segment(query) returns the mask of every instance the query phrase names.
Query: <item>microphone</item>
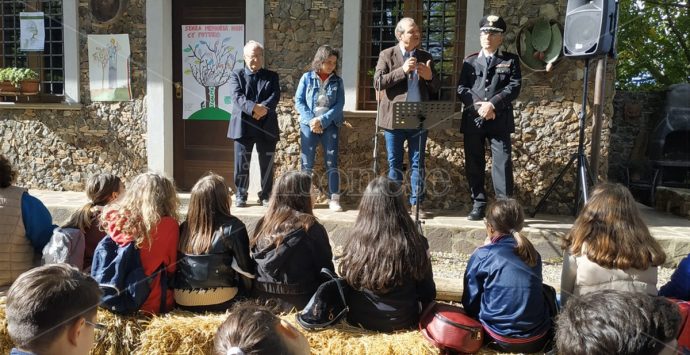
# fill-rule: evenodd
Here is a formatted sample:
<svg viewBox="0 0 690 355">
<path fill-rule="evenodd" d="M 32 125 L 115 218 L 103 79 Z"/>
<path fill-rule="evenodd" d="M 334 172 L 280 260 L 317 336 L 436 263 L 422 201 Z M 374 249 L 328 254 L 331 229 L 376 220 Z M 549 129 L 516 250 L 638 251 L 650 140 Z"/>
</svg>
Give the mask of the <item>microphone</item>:
<svg viewBox="0 0 690 355">
<path fill-rule="evenodd" d="M 416 71 L 416 66 L 415 69 L 411 70 L 407 75 L 408 76 L 408 80 L 413 80 L 413 76 Z M 415 49 L 412 53 L 410 58 L 415 58 L 415 61 L 417 58 L 417 53 Z"/>
</svg>

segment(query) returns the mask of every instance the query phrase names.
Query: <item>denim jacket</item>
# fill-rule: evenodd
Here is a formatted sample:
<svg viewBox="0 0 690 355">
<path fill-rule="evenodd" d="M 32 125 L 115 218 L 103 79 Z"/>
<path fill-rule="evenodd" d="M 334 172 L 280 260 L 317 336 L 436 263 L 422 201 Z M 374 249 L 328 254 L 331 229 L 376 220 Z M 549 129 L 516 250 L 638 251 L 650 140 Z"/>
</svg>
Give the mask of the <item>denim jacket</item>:
<svg viewBox="0 0 690 355">
<path fill-rule="evenodd" d="M 300 115 L 300 123 L 307 126 L 314 117 L 314 111 L 316 107 L 316 102 L 321 83 L 320 77 L 312 70 L 305 73 L 301 78 L 294 98 L 296 107 Z M 331 123 L 339 127 L 343 121 L 344 92 L 343 81 L 339 76 L 332 74 L 326 84 L 326 93 L 329 99 L 330 104 L 330 108 L 326 113 L 321 116 L 321 124 L 324 129 L 328 127 Z"/>
</svg>

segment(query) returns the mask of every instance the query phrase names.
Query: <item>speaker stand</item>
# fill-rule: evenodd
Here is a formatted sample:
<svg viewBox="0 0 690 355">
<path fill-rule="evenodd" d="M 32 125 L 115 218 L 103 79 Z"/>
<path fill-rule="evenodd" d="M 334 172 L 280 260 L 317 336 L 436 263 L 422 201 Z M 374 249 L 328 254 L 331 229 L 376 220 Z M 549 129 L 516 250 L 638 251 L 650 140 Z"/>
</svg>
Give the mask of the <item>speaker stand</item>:
<svg viewBox="0 0 690 355">
<path fill-rule="evenodd" d="M 586 108 L 587 102 L 589 69 L 590 59 L 586 57 L 584 69 L 584 82 L 582 102 L 582 107 L 578 117 L 579 119 L 579 140 L 577 153 L 573 154 L 567 164 L 561 170 L 558 176 L 549 187 L 545 195 L 540 200 L 531 215 L 532 219 L 542 209 L 544 204 L 555 188 L 562 180 L 566 172 L 574 162 L 577 162 L 577 174 L 574 204 L 571 214 L 576 215 L 580 204 L 580 199 L 584 205 L 588 200 L 588 183 L 592 183 L 593 179 L 589 174 L 589 169 L 584 150 L 585 126 Z M 577 195 L 581 195 L 579 199 Z"/>
</svg>

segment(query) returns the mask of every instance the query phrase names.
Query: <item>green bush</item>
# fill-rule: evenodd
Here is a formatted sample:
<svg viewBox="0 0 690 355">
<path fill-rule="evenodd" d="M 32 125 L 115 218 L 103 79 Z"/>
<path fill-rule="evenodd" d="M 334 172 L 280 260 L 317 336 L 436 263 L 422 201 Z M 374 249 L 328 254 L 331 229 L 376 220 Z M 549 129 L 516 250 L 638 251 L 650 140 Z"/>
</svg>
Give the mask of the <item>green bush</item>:
<svg viewBox="0 0 690 355">
<path fill-rule="evenodd" d="M 10 67 L 6 68 L 0 69 L 0 81 L 8 81 L 17 88 L 22 81 L 39 79 L 38 73 L 34 70 L 27 68 L 23 68 Z"/>
</svg>

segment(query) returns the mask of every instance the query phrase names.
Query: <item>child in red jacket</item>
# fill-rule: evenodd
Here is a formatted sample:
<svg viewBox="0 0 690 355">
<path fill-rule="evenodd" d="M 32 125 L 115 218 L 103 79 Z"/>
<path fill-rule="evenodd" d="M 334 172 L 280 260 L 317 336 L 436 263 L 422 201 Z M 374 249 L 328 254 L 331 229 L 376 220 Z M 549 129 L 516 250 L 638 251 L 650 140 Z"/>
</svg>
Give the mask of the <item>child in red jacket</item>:
<svg viewBox="0 0 690 355">
<path fill-rule="evenodd" d="M 146 275 L 152 275 L 161 264 L 165 265 L 169 279 L 173 277 L 176 267 L 177 246 L 179 237 L 178 212 L 179 203 L 173 182 L 164 176 L 156 173 L 145 173 L 137 176 L 133 181 L 120 201 L 107 206 L 102 215 L 104 229 L 119 246 L 125 246 L 133 241 L 139 249 L 142 265 Z M 169 289 L 166 295 L 166 310 L 161 310 L 161 298 L 160 275 L 155 275 L 151 287 L 151 293 L 142 306 L 141 311 L 155 314 L 172 309 L 174 305 L 173 290 Z"/>
</svg>

